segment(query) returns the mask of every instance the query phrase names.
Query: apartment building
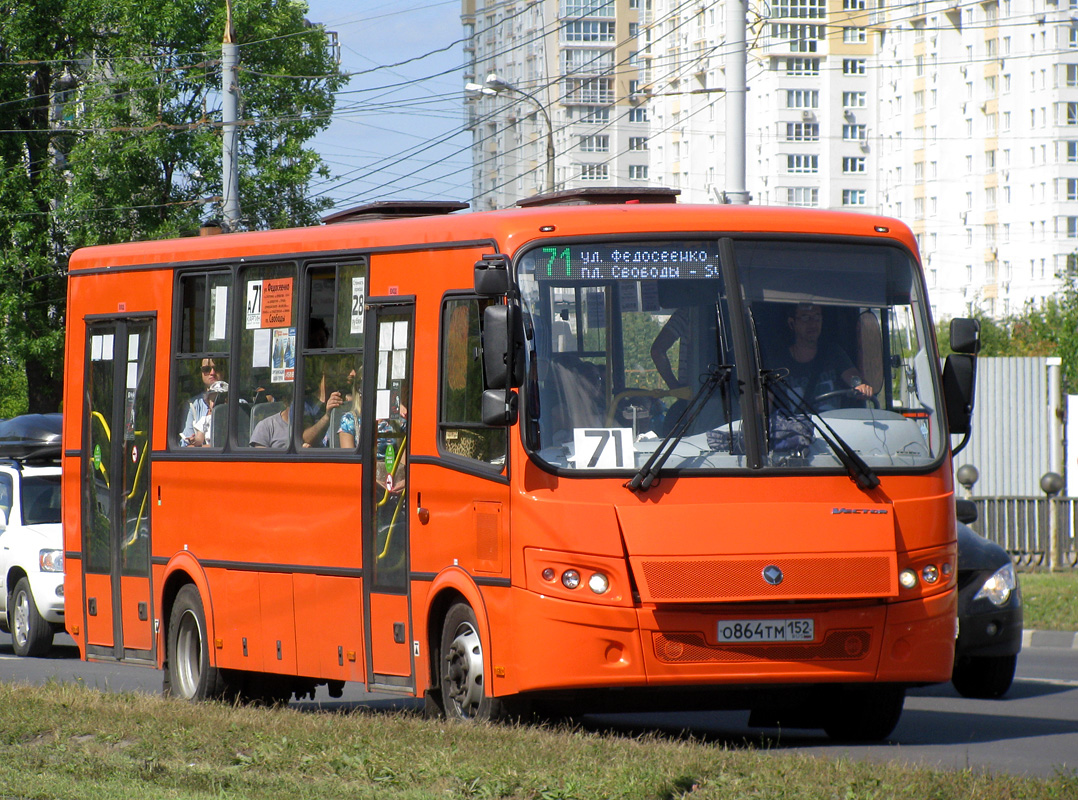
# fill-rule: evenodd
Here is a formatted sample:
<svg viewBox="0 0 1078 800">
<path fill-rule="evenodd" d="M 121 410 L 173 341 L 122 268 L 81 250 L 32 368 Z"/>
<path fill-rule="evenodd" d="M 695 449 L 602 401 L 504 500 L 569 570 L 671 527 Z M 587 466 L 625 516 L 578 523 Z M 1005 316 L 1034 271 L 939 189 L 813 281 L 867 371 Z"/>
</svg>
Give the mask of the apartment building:
<svg viewBox="0 0 1078 800">
<path fill-rule="evenodd" d="M 778 0 L 749 12 L 747 79 L 746 181 L 753 202 L 886 213 L 908 221 L 920 241 L 932 303 L 939 318 L 980 310 L 995 317 L 1010 314 L 1057 292 L 1078 251 L 1078 0 L 992 0 L 983 3 L 940 0 L 887 5 L 880 0 Z M 651 105 L 651 180 L 681 189 L 684 201 L 723 202 L 725 185 L 724 27 L 725 3 L 721 0 L 655 0 L 641 35 L 649 42 L 643 87 Z"/>
<path fill-rule="evenodd" d="M 639 91 L 641 55 L 637 40 L 646 0 L 463 0 L 462 17 L 466 40 L 467 121 L 473 135 L 473 209 L 508 207 L 518 200 L 542 192 L 589 186 L 646 185 L 649 177 L 647 105 Z M 552 176 L 547 153 L 554 152 Z"/>
</svg>

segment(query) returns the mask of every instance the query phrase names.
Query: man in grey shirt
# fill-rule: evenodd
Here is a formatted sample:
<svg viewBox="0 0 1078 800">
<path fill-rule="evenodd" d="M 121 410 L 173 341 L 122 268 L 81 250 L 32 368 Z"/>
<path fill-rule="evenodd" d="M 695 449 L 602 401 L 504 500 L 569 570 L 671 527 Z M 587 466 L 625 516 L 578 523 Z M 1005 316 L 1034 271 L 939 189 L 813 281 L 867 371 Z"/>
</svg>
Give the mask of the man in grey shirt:
<svg viewBox="0 0 1078 800">
<path fill-rule="evenodd" d="M 286 395 L 282 400 L 285 406 L 281 412 L 273 414 L 259 421 L 252 432 L 250 444 L 255 447 L 265 447 L 282 449 L 287 448 L 290 439 L 289 414 L 291 398 Z"/>
</svg>

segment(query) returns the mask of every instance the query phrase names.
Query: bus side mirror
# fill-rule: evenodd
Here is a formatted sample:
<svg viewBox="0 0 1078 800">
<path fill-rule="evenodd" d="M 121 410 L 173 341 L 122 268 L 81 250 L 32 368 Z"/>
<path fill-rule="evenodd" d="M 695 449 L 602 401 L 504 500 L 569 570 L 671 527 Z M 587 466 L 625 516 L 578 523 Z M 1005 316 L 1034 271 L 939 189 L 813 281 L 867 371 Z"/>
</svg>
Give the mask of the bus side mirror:
<svg viewBox="0 0 1078 800">
<path fill-rule="evenodd" d="M 483 256 L 482 260 L 475 262 L 473 282 L 475 294 L 485 297 L 498 297 L 506 295 L 509 290 L 509 257 L 501 254 L 489 254 Z"/>
<path fill-rule="evenodd" d="M 518 396 L 516 392 L 511 390 L 490 389 L 483 392 L 481 400 L 481 412 L 483 424 L 492 427 L 502 427 L 511 426 L 516 423 L 518 415 Z"/>
<path fill-rule="evenodd" d="M 953 353 L 946 358 L 943 374 L 944 398 L 950 434 L 967 434 L 971 430 L 975 388 L 975 372 L 976 358 L 972 355 L 960 353 Z"/>
<path fill-rule="evenodd" d="M 524 334 L 518 306 L 511 302 L 507 304 L 490 305 L 484 309 L 482 338 L 483 348 L 483 362 L 486 388 L 495 390 L 520 387 L 523 383 L 524 367 Z"/>
<path fill-rule="evenodd" d="M 975 355 L 980 351 L 980 326 L 978 320 L 967 318 L 955 318 L 950 321 L 950 344 L 952 352 Z"/>
</svg>

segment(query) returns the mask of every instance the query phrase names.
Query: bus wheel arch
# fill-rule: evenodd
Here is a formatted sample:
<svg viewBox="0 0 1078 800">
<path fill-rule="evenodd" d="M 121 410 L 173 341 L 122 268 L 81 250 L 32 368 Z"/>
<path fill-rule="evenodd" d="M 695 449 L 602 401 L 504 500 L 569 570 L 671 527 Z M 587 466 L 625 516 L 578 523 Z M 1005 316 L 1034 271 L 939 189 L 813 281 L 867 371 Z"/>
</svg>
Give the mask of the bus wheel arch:
<svg viewBox="0 0 1078 800">
<path fill-rule="evenodd" d="M 172 661 L 176 649 L 177 635 L 173 625 L 183 620 L 197 628 L 200 634 L 201 660 L 205 667 L 212 670 L 215 677 L 220 672 L 216 668 L 214 650 L 208 644 L 213 641 L 212 616 L 209 589 L 203 573 L 195 560 L 183 553 L 167 567 L 161 595 L 159 614 L 162 622 L 159 644 L 161 655 L 159 664 L 163 671 L 163 691 L 165 695 L 185 697 L 182 688 L 174 685 L 177 666 Z M 185 699 L 204 699 L 199 696 L 192 696 Z M 189 663 L 183 667 L 190 670 L 193 666 Z M 182 611 L 176 607 L 182 603 Z"/>
</svg>

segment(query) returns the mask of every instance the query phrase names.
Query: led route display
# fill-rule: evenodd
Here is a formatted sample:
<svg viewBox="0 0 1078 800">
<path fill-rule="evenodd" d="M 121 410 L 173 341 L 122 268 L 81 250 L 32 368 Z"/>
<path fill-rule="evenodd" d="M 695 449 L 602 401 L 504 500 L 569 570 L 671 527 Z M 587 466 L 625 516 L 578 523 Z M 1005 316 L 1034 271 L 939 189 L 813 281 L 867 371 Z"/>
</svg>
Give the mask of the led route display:
<svg viewBox="0 0 1078 800">
<path fill-rule="evenodd" d="M 717 278 L 721 274 L 717 243 L 696 241 L 606 245 L 592 244 L 547 246 L 528 252 L 523 267 L 525 272 L 533 271 L 538 280 L 633 280 Z"/>
</svg>

